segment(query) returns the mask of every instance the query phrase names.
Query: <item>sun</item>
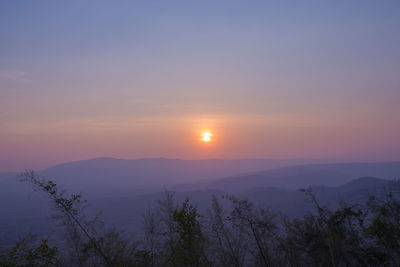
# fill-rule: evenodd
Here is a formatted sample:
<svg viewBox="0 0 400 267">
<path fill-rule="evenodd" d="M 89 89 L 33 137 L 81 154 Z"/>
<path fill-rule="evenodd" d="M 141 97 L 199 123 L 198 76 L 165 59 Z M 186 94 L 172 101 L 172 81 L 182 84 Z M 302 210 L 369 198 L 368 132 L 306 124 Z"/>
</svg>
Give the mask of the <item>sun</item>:
<svg viewBox="0 0 400 267">
<path fill-rule="evenodd" d="M 200 139 L 204 142 L 210 142 L 211 140 L 212 134 L 209 132 L 203 132 L 202 135 L 202 139 Z"/>
</svg>

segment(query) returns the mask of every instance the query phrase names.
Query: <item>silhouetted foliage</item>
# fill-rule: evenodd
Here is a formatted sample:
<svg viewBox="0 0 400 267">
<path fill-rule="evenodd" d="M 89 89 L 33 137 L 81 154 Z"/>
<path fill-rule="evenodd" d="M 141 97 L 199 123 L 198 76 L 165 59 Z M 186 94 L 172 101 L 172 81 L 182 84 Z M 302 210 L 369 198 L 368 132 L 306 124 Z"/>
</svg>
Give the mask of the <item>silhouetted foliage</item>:
<svg viewBox="0 0 400 267">
<path fill-rule="evenodd" d="M 399 182 L 394 181 L 392 186 L 378 194 L 373 195 L 365 205 L 350 205 L 342 202 L 337 209 L 333 210 L 321 205 L 310 188 L 302 190 L 313 204 L 314 210 L 301 218 L 292 218 L 274 213 L 267 209 L 261 208 L 246 200 L 229 196 L 222 199 L 230 204 L 228 209 L 223 208 L 219 199 L 214 196 L 208 213 L 202 216 L 188 198 L 182 203 L 176 204 L 172 193 L 166 191 L 164 199 L 158 201 L 158 206 L 147 211 L 143 216 L 144 238 L 133 243 L 125 240 L 122 234 L 114 229 L 106 229 L 98 217 L 87 219 L 84 212 L 84 201 L 79 194 L 67 195 L 52 182 L 36 178 L 33 172 L 26 172 L 24 179 L 46 194 L 53 203 L 66 230 L 68 247 L 60 249 L 53 245 L 47 240 L 37 241 L 32 234 L 16 242 L 14 246 L 0 251 L 0 266 L 333 266 L 400 266 L 400 219 Z"/>
<path fill-rule="evenodd" d="M 8 267 L 17 266 L 38 266 L 42 267 L 53 266 L 65 266 L 61 259 L 58 248 L 48 244 L 48 240 L 45 239 L 38 242 L 36 237 L 32 234 L 28 234 L 16 242 L 14 246 L 1 252 L 0 255 L 0 266 Z"/>
</svg>

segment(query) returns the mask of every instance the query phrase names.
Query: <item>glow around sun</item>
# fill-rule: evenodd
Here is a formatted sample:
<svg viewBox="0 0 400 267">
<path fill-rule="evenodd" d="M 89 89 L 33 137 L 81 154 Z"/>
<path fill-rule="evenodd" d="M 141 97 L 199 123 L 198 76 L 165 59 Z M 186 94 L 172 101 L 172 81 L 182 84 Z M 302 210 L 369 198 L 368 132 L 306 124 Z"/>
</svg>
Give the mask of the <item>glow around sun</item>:
<svg viewBox="0 0 400 267">
<path fill-rule="evenodd" d="M 202 139 L 200 139 L 204 142 L 210 142 L 211 140 L 212 134 L 209 132 L 203 132 L 202 135 Z"/>
</svg>

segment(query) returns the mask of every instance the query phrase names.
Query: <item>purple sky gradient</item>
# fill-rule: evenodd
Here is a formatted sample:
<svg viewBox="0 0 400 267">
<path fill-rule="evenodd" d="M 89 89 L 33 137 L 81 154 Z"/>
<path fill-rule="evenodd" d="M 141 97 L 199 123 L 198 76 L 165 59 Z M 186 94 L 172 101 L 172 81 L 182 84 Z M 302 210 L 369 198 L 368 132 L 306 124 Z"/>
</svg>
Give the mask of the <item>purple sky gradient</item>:
<svg viewBox="0 0 400 267">
<path fill-rule="evenodd" d="M 125 1 L 117 2 L 103 1 L 5 1 L 0 4 L 0 172 L 46 167 L 60 162 L 106 156 L 121 158 L 164 157 L 189 159 L 210 158 L 333 158 L 345 161 L 367 161 L 400 160 L 400 33 L 400 3 L 396 1 L 320 1 L 267 3 L 263 1 Z M 202 128 L 213 132 L 213 141 L 207 145 L 199 141 Z"/>
</svg>

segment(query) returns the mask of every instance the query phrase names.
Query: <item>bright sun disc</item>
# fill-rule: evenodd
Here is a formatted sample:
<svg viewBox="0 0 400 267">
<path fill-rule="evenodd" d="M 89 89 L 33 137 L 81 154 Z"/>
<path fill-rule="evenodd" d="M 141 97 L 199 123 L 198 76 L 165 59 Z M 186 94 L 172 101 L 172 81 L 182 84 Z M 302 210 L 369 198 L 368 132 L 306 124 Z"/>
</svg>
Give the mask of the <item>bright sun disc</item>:
<svg viewBox="0 0 400 267">
<path fill-rule="evenodd" d="M 202 141 L 205 142 L 210 142 L 211 140 L 211 138 L 212 134 L 208 132 L 204 132 L 203 134 L 202 132 Z"/>
</svg>

